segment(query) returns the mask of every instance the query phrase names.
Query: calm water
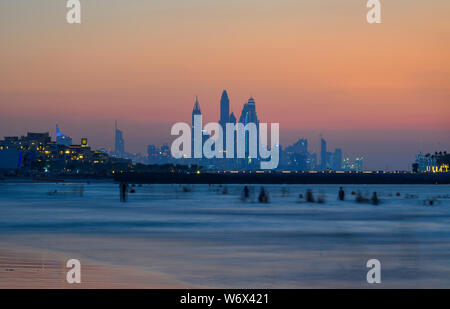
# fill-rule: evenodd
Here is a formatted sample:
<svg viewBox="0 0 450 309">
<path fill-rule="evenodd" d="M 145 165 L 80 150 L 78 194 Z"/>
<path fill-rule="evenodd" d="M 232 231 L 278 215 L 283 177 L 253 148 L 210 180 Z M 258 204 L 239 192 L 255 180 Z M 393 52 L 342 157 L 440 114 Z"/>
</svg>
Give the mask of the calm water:
<svg viewBox="0 0 450 309">
<path fill-rule="evenodd" d="M 326 287 L 367 286 L 365 279 L 367 259 L 376 258 L 382 262 L 382 283 L 388 287 L 450 287 L 450 186 L 387 185 L 383 186 L 371 185 L 345 186 L 346 202 L 337 201 L 338 185 L 277 185 L 265 186 L 270 196 L 270 204 L 261 204 L 254 202 L 261 186 L 251 186 L 253 193 L 250 201 L 242 202 L 241 197 L 243 185 L 213 186 L 145 185 L 135 187 L 136 193 L 129 195 L 128 203 L 120 203 L 118 184 L 0 184 L 0 239 L 20 242 L 40 248 L 63 251 L 111 263 L 136 266 L 167 273 L 187 282 L 218 287 Z M 378 205 L 356 203 L 351 191 L 359 191 L 370 196 L 375 190 L 382 202 Z M 324 204 L 308 203 L 298 197 L 309 188 L 313 189 L 316 198 L 320 195 L 324 200 Z M 423 206 L 433 199 L 434 206 Z"/>
</svg>

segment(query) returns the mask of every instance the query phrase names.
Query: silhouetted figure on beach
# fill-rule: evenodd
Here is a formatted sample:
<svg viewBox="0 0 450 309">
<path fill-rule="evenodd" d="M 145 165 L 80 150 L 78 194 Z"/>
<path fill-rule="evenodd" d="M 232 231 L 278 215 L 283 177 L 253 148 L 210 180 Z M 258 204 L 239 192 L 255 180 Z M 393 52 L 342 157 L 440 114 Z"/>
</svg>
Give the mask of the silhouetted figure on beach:
<svg viewBox="0 0 450 309">
<path fill-rule="evenodd" d="M 121 182 L 119 186 L 120 188 L 120 201 L 122 202 L 127 202 L 128 184 L 124 182 Z"/>
<path fill-rule="evenodd" d="M 376 192 L 374 192 L 371 199 L 372 204 L 377 205 L 379 204 L 379 200 Z"/>
<path fill-rule="evenodd" d="M 225 186 L 222 191 L 223 196 L 224 195 L 228 194 L 228 187 Z"/>
<path fill-rule="evenodd" d="M 345 199 L 345 193 L 342 187 L 341 186 L 338 194 L 338 198 L 340 201 L 344 201 Z"/>
<path fill-rule="evenodd" d="M 186 186 L 183 187 L 183 192 L 186 193 L 192 192 L 192 187 Z"/>
<path fill-rule="evenodd" d="M 368 198 L 364 197 L 360 191 L 358 189 L 356 196 L 356 202 L 360 203 L 364 203 L 369 202 Z"/>
<path fill-rule="evenodd" d="M 267 194 L 264 188 L 262 186 L 261 191 L 259 195 L 258 200 L 261 203 L 268 203 L 269 201 L 268 195 Z"/>
<path fill-rule="evenodd" d="M 428 206 L 433 206 L 437 204 L 437 199 L 436 201 L 433 197 L 432 199 L 428 199 L 423 201 L 423 205 Z"/>
<path fill-rule="evenodd" d="M 244 189 L 244 199 L 248 199 L 249 197 L 249 190 L 248 186 L 245 186 Z"/>
<path fill-rule="evenodd" d="M 306 193 L 306 201 L 309 202 L 314 203 L 315 201 L 312 191 L 309 188 Z"/>
<path fill-rule="evenodd" d="M 326 203 L 325 202 L 325 196 L 323 192 L 320 192 L 317 199 L 317 203 L 322 204 Z"/>
</svg>

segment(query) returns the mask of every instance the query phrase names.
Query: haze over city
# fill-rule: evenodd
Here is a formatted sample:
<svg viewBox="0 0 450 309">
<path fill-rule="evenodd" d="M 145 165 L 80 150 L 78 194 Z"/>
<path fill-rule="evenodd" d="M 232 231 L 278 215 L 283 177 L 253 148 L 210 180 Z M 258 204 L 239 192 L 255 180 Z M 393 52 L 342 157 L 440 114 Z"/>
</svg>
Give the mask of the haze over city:
<svg viewBox="0 0 450 309">
<path fill-rule="evenodd" d="M 254 96 L 259 117 L 262 122 L 279 122 L 281 143 L 287 146 L 302 137 L 309 138 L 312 151 L 319 151 L 320 133 L 326 138 L 331 148 L 341 147 L 347 156 L 363 155 L 366 169 L 409 169 L 417 151 L 434 152 L 450 148 L 450 125 L 448 119 L 450 108 L 450 41 L 444 39 L 450 28 L 450 2 L 442 0 L 432 1 L 399 0 L 383 3 L 383 24 L 371 26 L 365 22 L 366 7 L 362 1 L 313 1 L 267 0 L 213 1 L 199 0 L 177 1 L 94 1 L 83 1 L 83 21 L 81 25 L 68 25 L 65 21 L 66 5 L 48 1 L 33 2 L 19 0 L 0 3 L 0 67 L 0 136 L 23 135 L 27 132 L 49 132 L 55 137 L 54 127 L 57 122 L 75 140 L 86 136 L 93 147 L 112 148 L 114 143 L 114 120 L 118 120 L 125 137 L 127 151 L 145 153 L 148 144 L 170 143 L 170 128 L 173 123 L 181 121 L 189 122 L 194 101 L 198 94 L 205 122 L 216 122 L 219 118 L 219 102 L 222 89 L 228 89 L 232 111 L 237 115 L 250 96 Z"/>
</svg>

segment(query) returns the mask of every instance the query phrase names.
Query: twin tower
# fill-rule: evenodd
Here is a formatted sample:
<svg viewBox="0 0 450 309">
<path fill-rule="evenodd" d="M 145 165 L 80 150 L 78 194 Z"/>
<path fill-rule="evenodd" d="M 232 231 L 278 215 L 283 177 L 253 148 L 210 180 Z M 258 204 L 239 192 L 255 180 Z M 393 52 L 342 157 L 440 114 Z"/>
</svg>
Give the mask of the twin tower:
<svg viewBox="0 0 450 309">
<path fill-rule="evenodd" d="M 227 123 L 231 123 L 236 124 L 237 120 L 233 112 L 230 115 L 230 100 L 228 94 L 226 90 L 224 90 L 221 97 L 220 102 L 220 118 L 219 123 L 224 129 Z M 258 126 L 259 122 L 256 111 L 255 102 L 251 96 L 247 103 L 244 104 L 239 121 L 245 125 L 249 123 L 254 123 Z M 194 106 L 192 114 L 192 125 L 193 123 L 194 115 L 201 115 L 201 110 L 197 96 Z"/>
</svg>

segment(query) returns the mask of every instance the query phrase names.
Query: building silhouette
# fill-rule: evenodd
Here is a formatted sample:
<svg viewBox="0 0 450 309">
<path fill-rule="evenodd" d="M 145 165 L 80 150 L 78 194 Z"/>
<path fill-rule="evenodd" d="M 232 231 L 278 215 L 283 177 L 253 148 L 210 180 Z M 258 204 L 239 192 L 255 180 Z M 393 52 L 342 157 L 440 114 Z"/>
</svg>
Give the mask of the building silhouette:
<svg viewBox="0 0 450 309">
<path fill-rule="evenodd" d="M 67 146 L 71 146 L 72 144 L 72 138 L 66 135 L 62 134 L 58 125 L 57 123 L 56 126 L 56 144 L 61 145 Z"/>
<path fill-rule="evenodd" d="M 192 142 L 191 146 L 192 158 L 194 158 L 194 144 L 195 140 L 194 131 L 194 117 L 197 116 L 201 116 L 202 114 L 200 107 L 200 102 L 199 104 L 198 96 L 196 96 L 196 98 L 193 109 L 192 114 L 192 132 L 191 138 Z M 202 129 L 201 132 L 201 138 L 202 154 L 203 152 L 203 146 L 206 141 L 210 137 L 209 133 Z M 200 162 L 200 160 L 195 159 L 193 163 L 197 163 L 196 164 Z M 201 161 L 205 161 L 203 160 L 201 160 Z"/>
<path fill-rule="evenodd" d="M 199 102 L 198 97 L 197 95 L 196 98 L 193 109 L 192 114 L 192 127 L 194 127 L 194 116 L 199 115 L 201 116 L 202 115 Z"/>
<path fill-rule="evenodd" d="M 0 158 L 9 161 L 4 164 L 0 164 L 0 168 L 5 165 L 6 169 L 18 172 L 22 175 L 39 174 L 45 173 L 52 174 L 62 174 L 111 175 L 118 171 L 122 171 L 127 169 L 131 163 L 131 160 L 110 157 L 106 152 L 94 150 L 89 147 L 87 138 L 82 138 L 81 143 L 77 145 L 73 144 L 69 146 L 59 144 L 52 140 L 48 132 L 44 133 L 33 133 L 29 132 L 26 136 L 5 137 L 5 139 L 0 141 L 0 152 L 4 152 Z"/>
<path fill-rule="evenodd" d="M 288 170 L 305 171 L 312 170 L 316 168 L 316 158 L 315 154 L 311 154 L 308 149 L 308 140 L 304 138 L 298 139 L 298 141 L 282 150 L 281 148 L 280 159 L 280 166 Z"/>
<path fill-rule="evenodd" d="M 343 168 L 343 164 L 342 149 L 338 148 L 336 148 L 334 152 L 331 152 L 327 151 L 327 143 L 325 139 L 321 138 L 320 160 L 320 164 L 319 169 L 322 170 L 328 170 L 341 171 Z"/>
<path fill-rule="evenodd" d="M 255 100 L 251 96 L 248 101 L 243 107 L 239 121 L 239 122 L 244 124 L 245 125 L 249 123 L 253 123 L 257 125 L 258 127 L 259 122 L 256 110 Z"/>
<path fill-rule="evenodd" d="M 354 171 L 359 172 L 363 171 L 363 164 L 364 158 L 362 157 L 356 157 L 353 163 L 348 157 L 344 159 L 343 158 L 342 168 L 343 170 L 348 171 Z"/>
<path fill-rule="evenodd" d="M 251 157 L 250 146 L 250 131 L 244 131 L 245 143 L 245 157 L 249 159 L 246 161 L 247 168 L 251 168 L 256 166 L 256 160 L 258 159 L 259 137 L 259 121 L 256 110 L 255 100 L 251 96 L 246 104 L 244 104 L 239 121 L 241 123 L 245 126 L 251 123 L 256 124 L 256 157 Z"/>
<path fill-rule="evenodd" d="M 116 120 L 115 125 L 115 146 L 114 151 L 119 157 L 123 157 L 125 153 L 125 147 L 124 143 L 123 132 L 122 131 L 118 129 L 117 122 Z"/>
<path fill-rule="evenodd" d="M 320 167 L 321 170 L 325 170 L 328 168 L 327 151 L 327 141 L 326 143 L 325 139 L 321 138 L 321 144 Z"/>
<path fill-rule="evenodd" d="M 223 90 L 220 101 L 220 115 L 219 124 L 220 124 L 222 128 L 223 138 L 223 148 L 225 151 L 226 147 L 226 141 L 227 137 L 226 130 L 227 123 L 230 123 L 230 102 L 228 94 L 226 90 Z"/>
<path fill-rule="evenodd" d="M 229 123 L 236 124 L 237 119 L 236 118 L 234 114 L 235 113 L 232 113 L 230 114 Z"/>
<path fill-rule="evenodd" d="M 434 173 L 449 172 L 450 170 L 450 155 L 446 151 L 442 152 L 436 152 L 433 154 L 428 153 L 426 154 L 419 153 L 416 157 L 416 163 L 415 161 L 416 168 L 413 169 L 414 172 L 430 173 Z"/>
<path fill-rule="evenodd" d="M 198 96 L 196 96 L 196 98 L 192 112 L 192 122 L 191 141 L 191 147 L 192 159 L 194 156 L 194 147 L 195 143 L 194 132 L 194 120 L 195 116 L 200 116 L 202 115 L 198 98 Z M 202 145 L 203 147 L 203 142 Z"/>
<path fill-rule="evenodd" d="M 355 160 L 355 170 L 358 171 L 363 171 L 363 164 L 364 158 L 362 157 L 357 157 Z"/>
<path fill-rule="evenodd" d="M 338 148 L 336 148 L 334 153 L 333 154 L 333 159 L 331 168 L 336 171 L 341 171 L 342 169 L 342 161 L 343 163 L 342 154 L 342 149 Z"/>
<path fill-rule="evenodd" d="M 230 122 L 230 102 L 227 91 L 225 90 L 224 90 L 221 97 L 220 104 L 220 118 L 219 123 L 225 131 L 226 125 L 226 124 Z"/>
</svg>

